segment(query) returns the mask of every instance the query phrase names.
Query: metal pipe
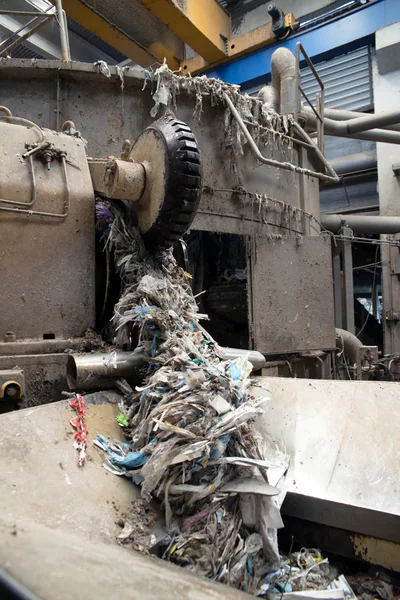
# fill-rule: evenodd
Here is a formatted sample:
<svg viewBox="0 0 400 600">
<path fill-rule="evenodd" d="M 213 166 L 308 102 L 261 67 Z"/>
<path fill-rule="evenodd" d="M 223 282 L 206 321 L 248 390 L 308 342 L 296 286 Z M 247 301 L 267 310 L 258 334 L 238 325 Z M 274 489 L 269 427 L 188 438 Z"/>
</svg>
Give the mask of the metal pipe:
<svg viewBox="0 0 400 600">
<path fill-rule="evenodd" d="M 373 129 L 387 127 L 398 124 L 400 121 L 400 109 L 395 110 L 390 110 L 375 114 L 367 114 L 361 113 L 363 116 L 352 115 L 350 118 L 337 120 L 332 119 L 336 124 L 337 128 L 347 135 L 354 133 L 361 133 Z M 304 110 L 308 111 L 308 107 L 304 107 Z M 327 112 L 325 116 L 329 116 Z"/>
<path fill-rule="evenodd" d="M 334 109 L 325 107 L 325 116 L 331 119 L 338 121 L 342 121 L 351 120 L 357 118 L 371 115 L 371 113 L 367 113 L 356 111 L 352 111 L 340 109 Z M 383 127 L 381 128 L 396 131 L 400 131 L 400 125 L 392 125 L 388 127 Z M 308 110 L 308 107 L 305 107 L 305 110 Z"/>
<path fill-rule="evenodd" d="M 12 117 L 12 113 L 11 110 L 6 107 L 1 105 L 0 108 L 0 112 L 4 112 L 8 117 Z M 12 118 L 8 118 L 7 121 L 8 123 L 12 123 Z"/>
<path fill-rule="evenodd" d="M 69 38 L 68 31 L 68 25 L 67 16 L 65 11 L 63 8 L 63 18 L 64 26 L 66 33 L 67 51 L 70 61 L 71 59 L 71 55 Z"/>
<path fill-rule="evenodd" d="M 291 51 L 286 48 L 280 47 L 272 54 L 271 63 L 272 84 L 279 96 L 280 108 L 280 113 L 287 115 L 294 115 L 296 111 L 296 60 Z"/>
<path fill-rule="evenodd" d="M 216 343 L 215 349 L 217 356 L 223 360 L 234 360 L 238 358 L 246 357 L 253 366 L 253 370 L 258 370 L 264 368 L 266 364 L 266 361 L 264 355 L 257 351 L 240 349 L 227 347 L 221 347 Z"/>
<path fill-rule="evenodd" d="M 48 217 L 62 218 L 66 218 L 69 213 L 69 207 L 70 197 L 68 177 L 65 156 L 61 156 L 61 161 L 64 178 L 66 189 L 64 203 L 64 213 L 56 213 L 40 211 L 36 211 L 29 209 L 24 209 L 4 207 L 0 207 L 0 211 L 15 213 L 20 214 L 24 214 Z M 32 177 L 34 181 L 34 177 L 33 162 L 31 161 L 32 173 Z M 1 199 L 2 202 L 11 202 L 6 200 Z M 16 201 L 13 201 L 12 200 L 12 204 L 16 204 Z"/>
<path fill-rule="evenodd" d="M 321 224 L 323 228 L 336 234 L 342 227 L 347 226 L 355 233 L 360 234 L 393 234 L 400 233 L 400 217 L 382 216 L 354 215 L 330 214 L 321 214 Z"/>
<path fill-rule="evenodd" d="M 280 109 L 279 102 L 279 93 L 277 89 L 272 85 L 266 85 L 259 91 L 258 96 L 267 107 L 276 111 L 278 113 Z"/>
<path fill-rule="evenodd" d="M 249 132 L 246 126 L 237 110 L 227 94 L 224 92 L 224 98 L 240 128 L 247 140 L 253 152 L 260 162 L 274 167 L 299 173 L 313 177 L 315 177 L 323 181 L 337 182 L 339 179 L 329 166 L 328 170 L 334 174 L 329 176 L 319 172 L 315 172 L 308 169 L 297 166 L 287 162 L 280 162 L 273 159 L 267 158 L 262 155 L 256 143 Z M 298 125 L 298 131 L 300 129 L 307 142 L 312 144 L 314 150 L 319 152 L 318 149 L 312 141 L 302 129 Z M 324 157 L 324 164 L 329 165 Z M 293 124 L 296 126 L 297 124 L 294 120 Z"/>
<path fill-rule="evenodd" d="M 330 162 L 332 167 L 338 175 L 345 175 L 345 174 L 377 168 L 377 154 L 375 150 L 368 151 L 340 157 L 331 160 Z"/>
<path fill-rule="evenodd" d="M 337 348 L 343 350 L 345 357 L 348 358 L 351 365 L 355 365 L 357 362 L 358 353 L 358 349 L 363 346 L 362 342 L 353 334 L 346 330 L 337 328 L 335 329 L 336 335 L 336 344 Z"/>
<path fill-rule="evenodd" d="M 347 130 L 347 125 L 350 121 L 336 121 L 332 119 L 326 118 L 324 120 L 324 133 L 330 135 L 340 137 L 352 137 L 358 139 L 363 139 L 380 142 L 400 144 L 400 132 L 382 129 L 370 129 L 366 131 L 355 133 L 349 133 Z M 306 120 L 306 124 L 315 130 L 317 126 L 317 120 L 311 109 L 304 108 L 301 113 L 301 116 Z"/>
<path fill-rule="evenodd" d="M 142 352 L 127 352 L 116 350 L 110 353 L 96 353 L 72 354 L 68 357 L 67 366 L 67 381 L 68 385 L 71 390 L 80 389 L 97 389 L 115 387 L 115 378 L 119 377 L 140 379 L 143 374 L 143 367 L 146 367 L 145 356 Z"/>
<path fill-rule="evenodd" d="M 296 121 L 293 121 L 293 125 L 296 130 L 301 137 L 307 142 L 311 145 L 314 151 L 324 166 L 332 176 L 328 179 L 323 180 L 331 183 L 335 183 L 339 182 L 339 178 L 329 162 L 325 157 L 318 147 L 303 129 Z"/>
<path fill-rule="evenodd" d="M 68 34 L 66 29 L 62 4 L 62 0 L 55 0 L 56 4 L 57 18 L 60 32 L 61 52 L 62 56 L 62 60 L 66 62 L 71 61 L 71 57 L 68 50 L 69 46 L 69 43 L 67 39 Z"/>
<path fill-rule="evenodd" d="M 400 109 L 395 110 L 385 111 L 383 113 L 367 115 L 366 116 L 339 122 L 341 127 L 345 129 L 348 134 L 355 133 L 361 133 L 371 129 L 378 128 L 398 124 L 400 120 Z"/>
<path fill-rule="evenodd" d="M 31 198 L 30 202 L 23 202 L 11 200 L 0 198 L 0 203 L 10 204 L 14 206 L 30 207 L 34 205 L 36 201 L 36 180 L 35 175 L 32 154 L 29 157 L 29 162 L 32 181 L 32 189 Z"/>
<path fill-rule="evenodd" d="M 12 16 L 10 15 L 19 16 L 31 16 L 40 17 L 45 15 L 47 11 L 53 8 L 51 5 L 45 12 L 26 11 L 14 10 L 16 11 L 10 10 L 0 10 L 0 15 L 7 15 Z M 53 13 L 51 16 L 55 16 Z M 28 23 L 24 26 L 26 26 L 30 23 Z"/>
</svg>

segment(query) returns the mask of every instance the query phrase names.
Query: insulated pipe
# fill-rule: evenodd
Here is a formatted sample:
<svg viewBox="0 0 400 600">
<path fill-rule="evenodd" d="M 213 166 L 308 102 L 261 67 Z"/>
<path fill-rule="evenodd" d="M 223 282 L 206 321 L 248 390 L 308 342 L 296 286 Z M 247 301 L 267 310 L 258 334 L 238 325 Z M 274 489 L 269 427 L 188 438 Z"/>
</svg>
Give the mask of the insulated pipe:
<svg viewBox="0 0 400 600">
<path fill-rule="evenodd" d="M 350 364 L 353 365 L 357 363 L 358 351 L 363 345 L 361 341 L 354 335 L 348 331 L 338 328 L 335 329 L 336 335 L 336 344 L 337 348 L 343 350 L 345 357 L 349 359 Z"/>
<path fill-rule="evenodd" d="M 385 111 L 384 112 L 377 114 L 366 115 L 362 117 L 358 117 L 354 119 L 350 119 L 347 121 L 341 121 L 340 126 L 344 128 L 348 134 L 357 133 L 361 133 L 371 129 L 385 127 L 397 124 L 400 122 L 400 109 L 395 110 Z"/>
<path fill-rule="evenodd" d="M 354 233 L 361 234 L 393 234 L 400 233 L 400 217 L 375 216 L 357 215 L 325 214 L 321 214 L 321 224 L 324 229 L 336 233 L 344 226 L 347 226 L 352 229 Z"/>
<path fill-rule="evenodd" d="M 325 107 L 324 112 L 325 116 L 336 121 L 343 121 L 350 120 L 361 117 L 370 116 L 372 115 L 369 113 L 365 113 L 356 111 L 342 110 L 329 108 Z M 385 129 L 396 131 L 400 131 L 400 125 L 392 125 L 388 127 L 382 127 Z M 303 107 L 307 110 L 308 110 L 308 107 Z"/>
<path fill-rule="evenodd" d="M 332 136 L 343 137 L 352 137 L 358 139 L 363 139 L 380 142 L 400 144 L 400 132 L 383 129 L 370 129 L 366 131 L 355 133 L 348 133 L 347 126 L 351 121 L 336 121 L 332 119 L 326 118 L 324 120 L 324 133 Z M 307 125 L 312 127 L 315 131 L 317 124 L 317 119 L 313 112 L 305 107 L 301 112 L 301 116 L 306 119 Z M 354 121 L 358 121 L 358 119 L 354 119 Z"/>
<path fill-rule="evenodd" d="M 279 94 L 276 88 L 272 85 L 266 85 L 259 91 L 258 96 L 267 107 L 272 109 L 279 113 L 280 108 L 279 103 Z"/>
<path fill-rule="evenodd" d="M 332 167 L 338 175 L 343 175 L 359 171 L 363 171 L 377 168 L 377 155 L 375 150 L 368 151 L 340 157 L 331 160 L 330 163 Z"/>
<path fill-rule="evenodd" d="M 286 115 L 295 114 L 296 110 L 296 98 L 297 94 L 296 85 L 296 60 L 291 51 L 283 47 L 281 47 L 272 53 L 271 65 L 272 84 L 279 96 L 280 106 L 280 113 Z"/>
<path fill-rule="evenodd" d="M 353 116 L 346 120 L 339 120 L 336 124 L 343 132 L 344 134 L 349 135 L 353 133 L 361 133 L 372 129 L 386 127 L 400 123 L 400 109 L 396 110 L 391 110 L 376 114 L 363 114 L 363 116 Z M 307 111 L 306 106 L 305 109 Z"/>
</svg>

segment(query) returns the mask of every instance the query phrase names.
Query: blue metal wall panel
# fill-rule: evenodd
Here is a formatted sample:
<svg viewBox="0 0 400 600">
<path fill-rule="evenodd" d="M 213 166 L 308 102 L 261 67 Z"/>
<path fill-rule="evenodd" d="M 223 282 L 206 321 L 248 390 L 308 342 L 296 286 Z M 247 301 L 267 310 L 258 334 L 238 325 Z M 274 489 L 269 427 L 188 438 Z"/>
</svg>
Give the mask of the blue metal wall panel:
<svg viewBox="0 0 400 600">
<path fill-rule="evenodd" d="M 400 20 L 400 0 L 382 0 L 371 5 L 366 4 L 363 8 L 349 15 L 338 19 L 331 23 L 292 36 L 282 43 L 272 45 L 231 62 L 220 66 L 205 73 L 210 77 L 216 77 L 233 84 L 240 84 L 243 89 L 267 81 L 270 75 L 270 64 L 272 54 L 277 47 L 284 46 L 294 52 L 297 41 L 301 41 L 306 51 L 312 59 L 325 58 L 337 53 L 337 49 L 341 46 L 341 52 L 345 51 L 343 47 L 347 47 L 347 50 L 354 49 L 366 44 L 377 29 L 384 26 Z"/>
</svg>

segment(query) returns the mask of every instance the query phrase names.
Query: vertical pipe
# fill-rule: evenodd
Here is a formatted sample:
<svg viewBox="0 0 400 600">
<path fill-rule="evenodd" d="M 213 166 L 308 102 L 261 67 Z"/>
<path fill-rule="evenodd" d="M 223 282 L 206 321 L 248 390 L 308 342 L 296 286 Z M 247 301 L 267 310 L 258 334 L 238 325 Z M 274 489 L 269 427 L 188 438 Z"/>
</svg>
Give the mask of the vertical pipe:
<svg viewBox="0 0 400 600">
<path fill-rule="evenodd" d="M 335 327 L 342 329 L 343 327 L 342 293 L 341 268 L 341 253 L 339 247 L 335 247 L 334 250 L 332 259 L 333 263 L 334 296 L 334 298 Z"/>
<path fill-rule="evenodd" d="M 316 108 L 321 117 L 321 121 L 317 120 L 318 128 L 318 146 L 322 154 L 324 154 L 324 102 L 323 98 L 324 90 L 322 90 L 321 93 L 317 93 L 316 98 Z"/>
<path fill-rule="evenodd" d="M 344 283 L 345 305 L 345 318 L 346 330 L 355 335 L 354 305 L 354 296 L 353 273 L 352 246 L 351 240 L 344 240 L 343 245 L 343 261 Z M 348 227 L 343 227 L 342 232 L 344 237 L 351 237 L 353 231 Z"/>
<path fill-rule="evenodd" d="M 68 49 L 69 44 L 67 40 L 67 33 L 65 25 L 63 10 L 62 5 L 62 0 L 56 0 L 56 4 L 57 16 L 59 26 L 61 47 L 62 60 L 66 62 L 70 61 L 71 59 Z"/>
<path fill-rule="evenodd" d="M 64 24 L 64 26 L 66 34 L 67 48 L 69 59 L 70 61 L 71 59 L 70 44 L 69 40 L 68 27 L 67 16 L 65 10 L 63 10 Z"/>
<path fill-rule="evenodd" d="M 372 294 L 372 310 L 374 318 L 378 320 L 378 291 L 376 283 L 376 279 L 375 281 L 375 285 L 373 286 L 371 296 Z"/>
</svg>

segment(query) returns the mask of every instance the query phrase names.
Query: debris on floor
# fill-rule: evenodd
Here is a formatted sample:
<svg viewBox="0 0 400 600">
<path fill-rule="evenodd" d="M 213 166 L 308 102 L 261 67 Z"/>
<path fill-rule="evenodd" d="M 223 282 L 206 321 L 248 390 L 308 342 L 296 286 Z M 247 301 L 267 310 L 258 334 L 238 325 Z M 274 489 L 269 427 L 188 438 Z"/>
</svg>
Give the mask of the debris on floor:
<svg viewBox="0 0 400 600">
<path fill-rule="evenodd" d="M 144 554 L 149 554 L 149 550 L 156 542 L 156 537 L 153 532 L 153 527 L 158 515 L 147 502 L 141 499 L 137 499 L 131 502 L 131 510 L 127 515 L 123 515 L 116 523 L 122 528 L 121 532 L 117 535 L 118 542 L 122 545 L 128 545 L 132 548 Z"/>
<path fill-rule="evenodd" d="M 353 574 L 347 576 L 347 580 L 359 600 L 398 600 L 400 597 L 400 577 L 398 573 L 388 572 L 382 570 L 382 569 L 371 566 L 368 573 L 363 573 Z"/>
<path fill-rule="evenodd" d="M 85 412 L 85 403 L 83 398 L 80 394 L 76 394 L 74 399 L 69 401 L 70 406 L 75 409 L 77 416 L 73 417 L 70 422 L 73 427 L 77 430 L 74 437 L 74 446 L 78 451 L 78 466 L 81 467 L 85 464 L 86 460 L 87 437 L 88 433 L 85 420 L 86 413 Z"/>
</svg>

